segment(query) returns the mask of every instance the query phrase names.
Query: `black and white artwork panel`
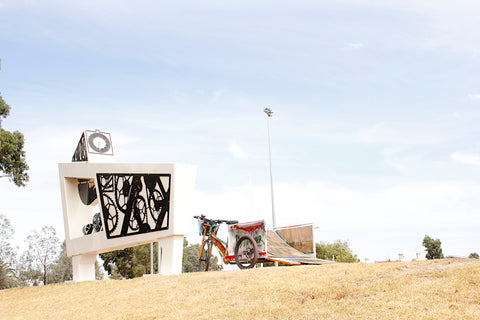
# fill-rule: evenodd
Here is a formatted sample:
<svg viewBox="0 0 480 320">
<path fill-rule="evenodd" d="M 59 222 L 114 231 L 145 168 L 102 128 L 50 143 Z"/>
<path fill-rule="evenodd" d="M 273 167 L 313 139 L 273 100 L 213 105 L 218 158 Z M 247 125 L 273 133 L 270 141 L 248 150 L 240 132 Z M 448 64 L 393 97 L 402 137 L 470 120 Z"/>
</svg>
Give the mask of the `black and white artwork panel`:
<svg viewBox="0 0 480 320">
<path fill-rule="evenodd" d="M 169 226 L 170 194 L 171 174 L 143 174 L 99 173 L 97 176 L 97 184 L 99 189 L 101 208 L 105 231 L 108 238 L 124 237 L 130 235 L 145 233 L 163 230 L 167 230 Z"/>
</svg>

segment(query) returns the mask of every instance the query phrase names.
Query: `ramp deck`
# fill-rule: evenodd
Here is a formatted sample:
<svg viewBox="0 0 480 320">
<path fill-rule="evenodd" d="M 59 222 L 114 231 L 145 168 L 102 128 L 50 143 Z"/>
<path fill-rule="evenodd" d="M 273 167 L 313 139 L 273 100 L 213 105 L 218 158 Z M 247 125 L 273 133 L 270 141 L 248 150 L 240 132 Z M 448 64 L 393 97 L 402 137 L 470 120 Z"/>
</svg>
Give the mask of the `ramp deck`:
<svg viewBox="0 0 480 320">
<path fill-rule="evenodd" d="M 267 230 L 267 259 L 273 261 L 277 261 L 282 263 L 294 265 L 305 264 L 316 265 L 329 264 L 336 263 L 328 260 L 317 259 L 294 248 L 290 245 L 278 235 L 278 233 L 273 230 Z"/>
</svg>

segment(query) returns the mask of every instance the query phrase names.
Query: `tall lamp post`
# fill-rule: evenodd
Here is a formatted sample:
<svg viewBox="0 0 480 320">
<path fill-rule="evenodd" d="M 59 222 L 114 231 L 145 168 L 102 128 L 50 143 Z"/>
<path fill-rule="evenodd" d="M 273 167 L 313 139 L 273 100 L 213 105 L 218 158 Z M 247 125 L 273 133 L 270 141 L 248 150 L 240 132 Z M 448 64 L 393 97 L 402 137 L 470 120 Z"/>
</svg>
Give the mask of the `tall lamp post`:
<svg viewBox="0 0 480 320">
<path fill-rule="evenodd" d="M 272 211 L 272 220 L 273 226 L 275 229 L 276 225 L 275 215 L 274 202 L 274 197 L 273 182 L 272 167 L 271 154 L 270 135 L 269 122 L 269 118 L 273 116 L 273 112 L 270 108 L 265 108 L 264 111 L 267 115 L 267 126 L 268 136 L 269 156 L 270 173 L 271 191 Z"/>
</svg>

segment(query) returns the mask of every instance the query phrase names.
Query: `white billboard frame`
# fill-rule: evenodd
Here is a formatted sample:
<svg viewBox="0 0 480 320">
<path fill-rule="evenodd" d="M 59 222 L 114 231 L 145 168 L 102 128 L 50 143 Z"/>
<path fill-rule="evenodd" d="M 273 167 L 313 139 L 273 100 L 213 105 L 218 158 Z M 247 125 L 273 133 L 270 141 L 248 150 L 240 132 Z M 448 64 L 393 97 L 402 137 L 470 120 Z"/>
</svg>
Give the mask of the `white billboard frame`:
<svg viewBox="0 0 480 320">
<path fill-rule="evenodd" d="M 71 163 L 59 163 L 59 170 L 66 243 L 67 255 L 73 257 L 74 281 L 94 280 L 94 264 L 97 254 L 158 241 L 162 249 L 161 266 L 162 274 L 172 274 L 181 273 L 182 265 L 183 240 L 188 231 L 189 219 L 193 214 L 193 196 L 196 172 L 196 166 L 181 164 L 136 164 L 73 162 Z M 83 226 L 91 221 L 94 207 L 97 201 L 88 206 L 81 201 L 78 189 L 79 181 L 84 180 L 97 181 L 97 174 L 170 174 L 170 198 L 168 219 L 168 229 L 112 238 L 107 238 L 105 224 L 102 231 L 85 235 L 82 231 Z M 101 197 L 98 186 L 96 187 L 97 199 Z"/>
</svg>

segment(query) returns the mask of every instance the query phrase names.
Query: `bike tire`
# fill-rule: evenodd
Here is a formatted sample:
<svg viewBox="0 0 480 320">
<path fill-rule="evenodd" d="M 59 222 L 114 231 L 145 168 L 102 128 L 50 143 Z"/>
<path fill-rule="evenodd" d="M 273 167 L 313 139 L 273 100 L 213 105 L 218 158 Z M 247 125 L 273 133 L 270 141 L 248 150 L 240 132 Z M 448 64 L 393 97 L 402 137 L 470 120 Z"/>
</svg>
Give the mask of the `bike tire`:
<svg viewBox="0 0 480 320">
<path fill-rule="evenodd" d="M 211 242 L 209 241 L 205 241 L 203 245 L 202 254 L 199 259 L 199 263 L 198 270 L 200 272 L 204 271 L 208 271 L 210 258 L 211 252 Z"/>
<path fill-rule="evenodd" d="M 235 246 L 234 255 L 235 255 L 235 259 L 237 266 L 241 269 L 246 269 L 253 268 L 257 261 L 259 256 L 257 243 L 251 235 L 246 234 L 240 237 Z"/>
</svg>

